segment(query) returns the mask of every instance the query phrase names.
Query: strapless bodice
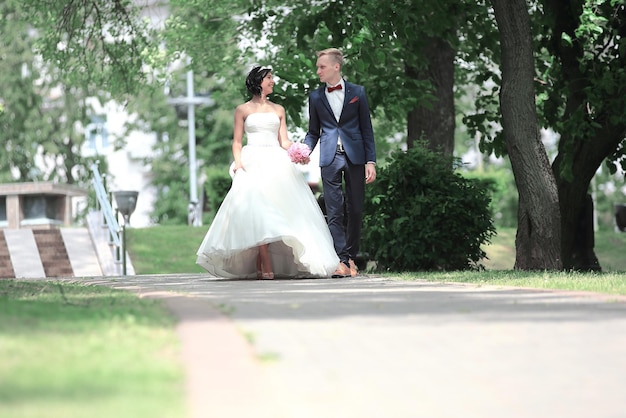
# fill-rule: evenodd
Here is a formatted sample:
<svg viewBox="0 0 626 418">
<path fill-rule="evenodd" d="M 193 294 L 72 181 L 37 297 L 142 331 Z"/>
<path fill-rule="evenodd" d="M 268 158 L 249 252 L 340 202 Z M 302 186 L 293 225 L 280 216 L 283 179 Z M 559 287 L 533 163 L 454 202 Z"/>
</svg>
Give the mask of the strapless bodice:
<svg viewBox="0 0 626 418">
<path fill-rule="evenodd" d="M 247 116 L 244 123 L 244 127 L 247 139 L 247 145 L 256 146 L 279 146 L 278 137 L 278 133 L 280 125 L 280 120 L 277 114 L 272 112 L 265 112 L 263 113 L 252 113 Z"/>
</svg>

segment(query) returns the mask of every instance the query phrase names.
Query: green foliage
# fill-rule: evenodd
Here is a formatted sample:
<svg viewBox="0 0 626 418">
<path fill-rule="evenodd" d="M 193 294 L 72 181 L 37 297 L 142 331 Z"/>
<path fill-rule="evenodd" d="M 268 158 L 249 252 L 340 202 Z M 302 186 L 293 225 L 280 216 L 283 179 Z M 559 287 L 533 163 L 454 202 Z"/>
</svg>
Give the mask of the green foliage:
<svg viewBox="0 0 626 418">
<path fill-rule="evenodd" d="M 61 2 L 52 2 L 45 0 L 32 0 L 21 4 L 29 21 L 39 32 L 37 50 L 48 63 L 55 63 L 68 78 L 70 85 L 97 86 L 118 97 L 138 92 L 149 73 L 144 65 L 147 57 L 155 54 L 154 47 L 149 42 L 154 38 L 150 28 L 149 19 L 140 19 L 140 10 L 131 0 L 105 1 L 96 0 Z"/>
<path fill-rule="evenodd" d="M 170 97 L 183 97 L 186 93 L 186 71 L 174 71 L 169 84 L 169 94 L 165 94 L 164 89 L 147 89 L 140 92 L 128 102 L 127 108 L 136 116 L 135 122 L 126 128 L 155 132 L 157 139 L 151 155 L 145 159 L 145 164 L 152 166 L 152 185 L 156 188 L 157 194 L 152 215 L 154 223 L 187 224 L 187 206 L 189 201 L 189 136 L 186 106 L 172 105 L 167 102 Z M 195 110 L 195 129 L 196 157 L 199 169 L 198 178 L 205 167 L 222 166 L 230 162 L 234 103 L 214 101 L 214 104 L 197 106 Z M 196 95 L 213 96 L 224 91 L 223 87 L 204 74 L 194 74 L 194 87 Z"/>
<path fill-rule="evenodd" d="M 151 218 L 152 223 L 166 225 L 187 224 L 188 205 L 190 201 L 189 190 L 189 168 L 187 156 L 187 142 L 174 136 L 171 137 L 160 135 L 157 138 L 154 157 L 146 159 L 146 164 L 150 164 L 153 175 L 152 184 L 156 190 L 156 199 Z"/>
<path fill-rule="evenodd" d="M 486 171 L 476 171 L 462 172 L 463 176 L 467 178 L 480 180 L 488 189 L 491 197 L 490 204 L 490 208 L 494 222 L 497 227 L 517 227 L 517 219 L 518 195 L 512 171 L 509 167 L 498 167 L 492 166 Z"/>
<path fill-rule="evenodd" d="M 607 167 L 603 167 L 596 174 L 592 182 L 591 192 L 594 198 L 594 206 L 598 229 L 601 230 L 614 231 L 616 223 L 615 219 L 614 204 L 626 204 L 626 187 L 624 187 L 624 179 L 623 174 L 611 174 Z M 601 264 L 604 270 L 607 267 L 603 264 Z"/>
<path fill-rule="evenodd" d="M 550 66 L 542 76 L 550 85 L 539 85 L 539 92 L 545 99 L 537 102 L 549 127 L 562 134 L 560 148 L 563 152 L 558 161 L 557 174 L 569 179 L 581 171 L 576 166 L 576 155 L 585 143 L 594 142 L 593 148 L 604 147 L 609 151 L 603 156 L 609 158 L 611 171 L 614 173 L 619 165 L 626 167 L 624 150 L 619 145 L 625 137 L 626 125 L 626 95 L 623 90 L 626 80 L 626 66 L 624 33 L 626 29 L 626 13 L 623 6 L 610 6 L 608 2 L 588 2 L 580 11 L 579 22 L 573 33 L 562 32 L 570 37 L 571 43 L 546 43 L 546 52 L 558 59 L 549 60 Z M 572 30 L 563 28 L 563 24 L 558 21 L 555 25 L 557 30 Z"/>
<path fill-rule="evenodd" d="M 315 51 L 330 47 L 341 48 L 347 58 L 343 73 L 351 81 L 364 85 L 368 92 L 371 107 L 376 116 L 380 108 L 390 120 L 406 122 L 407 110 L 420 106 L 430 106 L 436 98 L 433 94 L 432 79 L 421 80 L 409 75 L 406 69 L 423 69 L 429 66 L 424 54 L 424 46 L 433 38 L 441 38 L 462 50 L 474 48 L 476 39 L 493 39 L 494 27 L 486 17 L 489 9 L 484 5 L 458 1 L 443 2 L 424 0 L 409 2 L 382 2 L 375 0 L 362 0 L 350 2 L 323 1 L 312 4 L 299 0 L 274 0 L 252 3 L 250 10 L 252 21 L 243 21 L 242 26 L 252 39 L 270 39 L 267 44 L 261 45 L 251 42 L 250 50 L 263 49 L 264 55 L 287 83 L 283 103 L 298 125 L 300 121 L 301 96 L 320 84 L 315 74 Z M 478 30 L 482 30 L 479 37 L 474 33 Z"/>
<path fill-rule="evenodd" d="M 71 84 L 55 62 L 42 63 L 40 58 L 33 53 L 33 47 L 37 39 L 32 29 L 30 16 L 22 9 L 22 2 L 0 2 L 0 31 L 3 35 L 3 41 L 0 45 L 0 73 L 4 75 L 0 80 L 0 100 L 3 104 L 4 109 L 0 122 L 0 145 L 6 152 L 0 153 L 0 182 L 25 181 L 50 181 L 85 186 L 90 178 L 89 168 L 95 158 L 83 154 L 85 135 L 81 128 L 87 125 L 96 111 L 93 104 L 98 95 L 78 86 Z"/>
<path fill-rule="evenodd" d="M 489 208 L 489 194 L 486 187 L 478 181 L 464 178 L 454 171 L 452 158 L 428 150 L 423 143 L 419 143 L 407 152 L 398 151 L 392 154 L 387 165 L 380 168 L 376 182 L 367 188 L 362 248 L 377 264 L 378 270 L 408 271 L 431 270 L 453 270 L 475 268 L 485 255 L 481 248 L 495 232 Z"/>
<path fill-rule="evenodd" d="M 224 166 L 215 166 L 204 171 L 207 177 L 204 188 L 206 195 L 207 202 L 205 203 L 208 207 L 211 214 L 212 219 L 221 205 L 232 184 L 232 180 L 228 171 L 228 167 Z"/>
<path fill-rule="evenodd" d="M 626 10 L 622 0 L 600 0 L 561 3 L 547 0 L 532 1 L 529 13 L 531 17 L 535 49 L 536 104 L 541 127 L 549 128 L 560 135 L 559 155 L 554 166 L 555 175 L 568 179 L 584 171 L 595 171 L 599 164 L 598 159 L 577 159 L 583 144 L 593 143 L 594 150 L 604 149 L 602 158 L 608 158 L 613 173 L 620 166 L 626 168 L 625 149 L 619 145 L 626 135 L 626 95 L 622 89 L 626 84 Z M 464 120 L 471 135 L 481 133 L 481 150 L 499 156 L 507 154 L 500 122 L 501 114 L 498 103 L 500 84 L 498 44 L 484 44 L 482 49 L 477 49 L 463 59 L 473 64 L 463 74 L 468 75 L 467 80 L 480 88 L 476 98 L 474 111 L 466 113 Z"/>
<path fill-rule="evenodd" d="M 162 225 L 182 225 L 187 224 L 188 220 L 187 216 L 189 204 L 189 194 L 186 188 L 188 184 L 187 182 L 177 186 L 172 183 L 171 186 L 165 185 L 156 188 L 157 190 L 158 202 L 155 203 L 151 218 L 151 223 Z"/>
</svg>

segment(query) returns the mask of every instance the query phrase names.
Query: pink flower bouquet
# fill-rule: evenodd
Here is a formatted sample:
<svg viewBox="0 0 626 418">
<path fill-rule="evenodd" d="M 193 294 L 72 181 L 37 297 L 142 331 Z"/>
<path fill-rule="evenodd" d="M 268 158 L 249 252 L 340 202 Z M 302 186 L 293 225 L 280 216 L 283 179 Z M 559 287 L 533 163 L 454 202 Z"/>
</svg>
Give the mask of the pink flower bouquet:
<svg viewBox="0 0 626 418">
<path fill-rule="evenodd" d="M 299 142 L 295 142 L 289 147 L 287 151 L 290 158 L 292 162 L 301 164 L 306 163 L 311 151 L 307 145 Z"/>
</svg>

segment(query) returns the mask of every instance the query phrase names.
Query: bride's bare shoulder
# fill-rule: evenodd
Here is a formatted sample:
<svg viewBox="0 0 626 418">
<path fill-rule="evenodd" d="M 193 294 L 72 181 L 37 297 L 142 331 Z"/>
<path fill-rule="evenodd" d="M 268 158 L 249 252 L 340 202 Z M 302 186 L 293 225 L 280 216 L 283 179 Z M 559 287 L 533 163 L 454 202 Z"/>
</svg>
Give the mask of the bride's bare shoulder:
<svg viewBox="0 0 626 418">
<path fill-rule="evenodd" d="M 248 115 L 254 112 L 254 109 L 252 104 L 248 101 L 237 106 L 235 110 L 235 115 L 236 115 L 243 118 L 243 119 L 247 118 Z"/>
<path fill-rule="evenodd" d="M 273 103 L 272 104 L 272 109 L 277 115 L 282 116 L 285 114 L 285 111 L 283 106 L 279 104 Z"/>
</svg>

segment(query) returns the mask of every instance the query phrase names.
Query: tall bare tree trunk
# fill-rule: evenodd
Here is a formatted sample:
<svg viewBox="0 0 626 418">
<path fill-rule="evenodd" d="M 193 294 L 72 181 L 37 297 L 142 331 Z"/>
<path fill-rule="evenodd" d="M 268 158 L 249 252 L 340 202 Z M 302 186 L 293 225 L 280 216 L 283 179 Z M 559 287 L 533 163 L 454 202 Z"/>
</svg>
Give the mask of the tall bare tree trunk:
<svg viewBox="0 0 626 418">
<path fill-rule="evenodd" d="M 433 38 L 427 45 L 424 52 L 428 59 L 428 66 L 426 70 L 420 71 L 414 68 L 407 68 L 407 74 L 413 78 L 421 80 L 427 80 L 431 82 L 434 90 L 433 95 L 437 98 L 432 104 L 432 108 L 419 107 L 410 111 L 407 117 L 407 146 L 411 148 L 414 142 L 423 138 L 428 141 L 428 148 L 434 151 L 441 152 L 447 155 L 452 155 L 454 150 L 455 113 L 454 102 L 454 60 L 456 52 L 447 41 L 439 38 Z"/>
<path fill-rule="evenodd" d="M 533 82 L 534 66 L 532 41 L 528 8 L 525 0 L 492 0 L 500 36 L 502 81 L 500 97 L 504 136 L 519 195 L 518 226 L 516 241 L 516 254 L 515 269 L 528 270 L 562 270 L 560 217 L 558 195 L 555 179 L 544 147 L 540 139 Z"/>
</svg>

